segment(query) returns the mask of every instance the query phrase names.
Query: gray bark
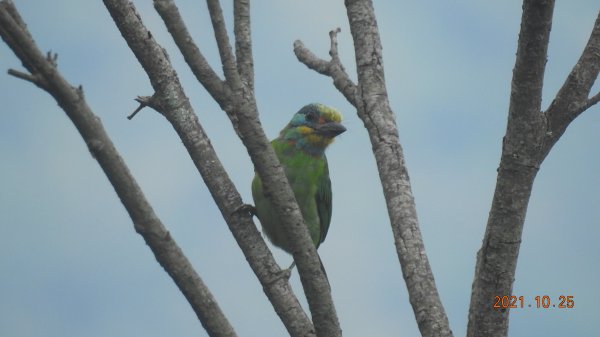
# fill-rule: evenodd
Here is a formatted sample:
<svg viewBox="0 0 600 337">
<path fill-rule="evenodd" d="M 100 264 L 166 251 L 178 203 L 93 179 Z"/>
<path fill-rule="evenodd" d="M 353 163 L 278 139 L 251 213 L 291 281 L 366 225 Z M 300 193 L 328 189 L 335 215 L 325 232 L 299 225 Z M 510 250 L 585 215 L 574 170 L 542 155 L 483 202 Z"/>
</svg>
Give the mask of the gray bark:
<svg viewBox="0 0 600 337">
<path fill-rule="evenodd" d="M 164 50 L 156 43 L 141 22 L 132 5 L 124 1 L 114 1 L 106 0 L 105 3 L 123 36 L 149 76 L 155 92 L 154 96 L 142 102 L 161 112 L 173 126 L 180 137 L 213 196 L 233 234 L 262 285 L 265 292 L 292 336 L 314 336 L 314 329 L 293 293 L 287 281 L 282 275 L 264 241 L 257 230 L 248 212 L 240 211 L 243 201 L 221 165 L 208 139 L 188 101 Z M 224 59 L 224 69 L 229 81 L 237 81 L 238 77 L 234 59 L 227 41 L 218 42 L 220 52 Z M 215 17 L 213 21 L 216 36 L 226 36 L 219 6 L 213 2 L 211 12 Z M 218 77 L 213 72 L 206 77 L 212 80 L 211 85 L 217 88 L 226 88 L 227 82 L 214 82 Z M 230 101 L 228 106 L 237 108 L 237 101 Z M 229 85 L 228 93 L 236 93 Z M 229 114 L 236 117 L 242 114 Z"/>
<path fill-rule="evenodd" d="M 5 0 L 0 3 L 0 34 L 3 39 L 21 60 L 30 74 L 13 71 L 9 72 L 18 77 L 32 82 L 52 95 L 71 120 L 86 143 L 91 154 L 97 160 L 133 221 L 135 230 L 142 236 L 157 260 L 174 281 L 190 304 L 204 327 L 210 336 L 232 337 L 237 335 L 219 307 L 213 296 L 182 251 L 173 239 L 152 208 L 104 129 L 100 120 L 92 111 L 85 101 L 82 89 L 71 86 L 58 71 L 55 56 L 45 57 L 38 49 L 11 1 Z"/>
<path fill-rule="evenodd" d="M 418 222 L 414 200 L 401 146 L 399 140 L 394 114 L 389 104 L 383 66 L 382 48 L 372 2 L 368 0 L 346 0 L 346 6 L 354 43 L 358 77 L 358 85 L 352 82 L 342 66 L 338 55 L 336 35 L 340 29 L 331 32 L 330 61 L 321 60 L 313 54 L 299 41 L 294 42 L 294 50 L 299 60 L 310 68 L 324 75 L 332 77 L 335 86 L 356 109 L 368 132 L 376 160 L 385 198 L 397 252 L 413 309 L 422 336 L 452 336 L 448 321 L 436 287 L 432 271 L 427 258 Z"/>
<path fill-rule="evenodd" d="M 572 121 L 580 114 L 599 100 L 598 94 L 588 99 L 591 89 L 600 69 L 600 12 L 588 43 L 579 60 L 551 105 L 545 112 L 541 112 L 542 89 L 554 4 L 554 0 L 524 0 L 523 11 L 516 61 L 513 75 L 507 129 L 504 139 L 496 186 L 482 247 L 478 253 L 469 314 L 467 336 L 507 336 L 509 323 L 509 309 L 493 310 L 494 296 L 511 296 L 525 217 L 534 179 L 544 159 Z"/>
<path fill-rule="evenodd" d="M 327 280 L 320 267 L 319 259 L 290 187 L 274 152 L 260 125 L 253 89 L 253 78 L 251 48 L 249 18 L 249 4 L 245 1 L 234 2 L 234 31 L 236 43 L 235 57 L 230 45 L 219 0 L 207 0 L 209 10 L 225 76 L 225 81 L 218 85 L 208 81 L 214 72 L 202 73 L 208 66 L 197 48 L 193 47 L 184 25 L 179 18 L 177 23 L 172 17 L 161 14 L 169 29 L 195 75 L 205 86 L 208 91 L 226 113 L 247 149 L 256 170 L 263 182 L 266 194 L 278 211 L 283 226 L 294 245 L 293 254 L 310 308 L 315 331 L 318 336 L 341 336 L 341 331 Z M 283 308 L 275 309 L 279 315 L 291 316 Z M 168 5 L 172 1 L 156 1 L 155 6 L 158 2 Z M 284 322 L 290 333 L 290 326 L 293 322 Z M 220 87 L 225 88 L 221 91 L 212 89 Z M 194 60 L 200 63 L 192 63 L 187 60 Z M 274 276 L 283 276 L 279 271 Z"/>
</svg>

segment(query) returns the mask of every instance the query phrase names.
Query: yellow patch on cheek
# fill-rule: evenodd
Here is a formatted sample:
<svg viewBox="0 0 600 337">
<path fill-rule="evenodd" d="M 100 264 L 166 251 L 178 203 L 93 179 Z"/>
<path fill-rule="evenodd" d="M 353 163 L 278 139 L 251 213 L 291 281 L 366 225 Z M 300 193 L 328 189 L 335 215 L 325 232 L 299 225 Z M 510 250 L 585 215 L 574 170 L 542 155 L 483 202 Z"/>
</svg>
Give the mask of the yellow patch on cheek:
<svg viewBox="0 0 600 337">
<path fill-rule="evenodd" d="M 306 137 L 307 141 L 311 144 L 318 146 L 320 145 L 322 146 L 331 144 L 333 142 L 333 138 L 328 138 L 315 134 L 311 134 Z"/>
<path fill-rule="evenodd" d="M 296 129 L 308 143 L 314 146 L 325 147 L 333 142 L 333 138 L 324 137 L 315 132 L 315 130 L 309 127 L 305 126 L 300 126 Z"/>
<path fill-rule="evenodd" d="M 300 134 L 304 135 L 308 135 L 312 133 L 313 133 L 313 129 L 309 127 L 305 126 L 300 126 L 297 128 L 300 133 Z"/>
</svg>

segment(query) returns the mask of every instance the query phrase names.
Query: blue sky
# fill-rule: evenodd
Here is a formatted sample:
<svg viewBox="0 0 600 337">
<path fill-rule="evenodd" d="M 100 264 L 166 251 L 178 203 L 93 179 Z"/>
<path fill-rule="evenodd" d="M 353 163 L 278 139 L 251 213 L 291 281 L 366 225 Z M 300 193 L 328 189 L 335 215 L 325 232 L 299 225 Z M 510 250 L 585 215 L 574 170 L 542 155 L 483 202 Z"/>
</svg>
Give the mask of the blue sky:
<svg viewBox="0 0 600 337">
<path fill-rule="evenodd" d="M 137 234 L 111 186 L 68 119 L 49 95 L 28 83 L 5 75 L 8 68 L 20 69 L 20 63 L 4 44 L 0 44 L 0 99 L 2 103 L 0 130 L 0 297 L 0 336 L 206 336 L 190 307 Z M 375 1 L 382 42 L 389 97 L 396 116 L 428 255 L 455 336 L 464 336 L 476 253 L 480 245 L 492 197 L 508 106 L 508 98 L 521 12 L 521 1 Z M 419 336 L 398 263 L 376 168 L 367 135 L 354 110 L 333 87 L 331 80 L 306 69 L 292 53 L 292 41 L 300 39 L 319 56 L 327 57 L 329 29 L 340 26 L 340 55 L 350 75 L 355 78 L 352 42 L 342 1 L 254 1 L 252 19 L 257 100 L 266 133 L 273 138 L 301 106 L 314 101 L 337 107 L 343 113 L 348 130 L 328 150 L 334 197 L 334 214 L 328 238 L 319 250 L 328 273 L 344 336 Z M 58 1 L 46 2 L 15 1 L 40 49 L 58 52 L 59 69 L 73 85 L 83 84 L 87 101 L 99 117 L 155 209 L 213 293 L 240 336 L 280 336 L 286 334 L 226 226 L 187 153 L 164 118 L 148 108 L 131 121 L 124 118 L 136 108 L 133 97 L 152 94 L 149 82 L 100 1 Z M 599 107 L 593 107 L 573 123 L 545 161 L 536 180 L 526 220 L 514 290 L 532 304 L 536 295 L 574 295 L 574 309 L 516 309 L 511 312 L 510 336 L 592 336 L 600 329 L 598 304 L 600 209 Z M 252 164 L 226 117 L 189 72 L 149 1 L 134 1 L 145 22 L 159 42 L 166 47 L 198 115 L 222 161 L 246 202 L 251 202 Z M 593 0 L 557 1 L 547 64 L 543 108 L 549 104 L 585 45 L 600 6 Z M 221 70 L 205 3 L 195 1 L 177 1 L 197 43 L 217 71 Z M 275 249 L 276 259 L 286 267 L 292 258 Z M 291 284 L 305 301 L 295 272 Z M 232 4 L 223 4 L 230 25 Z"/>
</svg>

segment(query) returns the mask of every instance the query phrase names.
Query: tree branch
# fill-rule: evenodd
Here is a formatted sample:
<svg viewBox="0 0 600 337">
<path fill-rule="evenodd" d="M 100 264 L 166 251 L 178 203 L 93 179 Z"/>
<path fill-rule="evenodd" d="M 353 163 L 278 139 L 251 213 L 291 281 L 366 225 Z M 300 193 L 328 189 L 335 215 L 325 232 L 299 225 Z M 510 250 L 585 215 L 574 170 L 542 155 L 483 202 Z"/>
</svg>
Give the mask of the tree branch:
<svg viewBox="0 0 600 337">
<path fill-rule="evenodd" d="M 70 85 L 57 70 L 55 64 L 41 53 L 19 18 L 15 16 L 16 10 L 11 1 L 5 0 L 0 3 L 0 25 L 3 39 L 13 48 L 15 43 L 19 46 L 14 49 L 26 68 L 32 72 L 32 76 L 42 78 L 47 85 L 45 90 L 52 95 L 74 124 L 87 144 L 89 151 L 103 169 L 134 223 L 135 230 L 142 236 L 154 254 L 157 260 L 175 282 L 190 304 L 210 336 L 237 336 L 210 292 L 155 213 L 104 129 L 100 120 L 91 110 L 83 98 L 83 92 Z M 8 38 L 5 33 L 11 34 Z"/>
<path fill-rule="evenodd" d="M 176 5 L 173 0 L 154 0 L 154 7 L 161 17 L 190 68 L 197 79 L 206 89 L 213 98 L 228 115 L 233 124 L 234 129 L 239 136 L 239 130 L 237 117 L 234 112 L 231 100 L 232 93 L 229 87 L 225 81 L 221 80 L 209 64 L 191 37 Z"/>
<path fill-rule="evenodd" d="M 236 49 L 235 47 L 238 72 L 242 80 L 252 93 L 254 91 L 254 74 L 252 50 L 250 20 L 250 5 L 249 0 L 234 0 L 234 30 Z"/>
<path fill-rule="evenodd" d="M 428 261 L 418 222 L 415 204 L 399 138 L 394 114 L 389 104 L 383 67 L 382 48 L 372 2 L 371 0 L 345 0 L 347 13 L 354 42 L 358 77 L 358 88 L 356 96 L 356 106 L 358 114 L 368 131 L 375 156 L 382 185 L 395 242 L 397 253 L 407 287 L 411 304 L 422 336 L 452 336 L 447 317 L 436 287 L 432 271 Z"/>
<path fill-rule="evenodd" d="M 541 111 L 542 88 L 554 5 L 554 0 L 524 0 L 523 11 L 516 59 L 512 82 L 507 128 L 502 151 L 496 186 L 482 247 L 478 252 L 469 313 L 467 336 L 507 336 L 509 309 L 493 310 L 492 302 L 495 296 L 511 295 L 525 217 L 534 179 L 545 154 L 540 150 L 546 133 L 545 119 Z"/>
<path fill-rule="evenodd" d="M 156 106 L 172 125 L 182 140 L 192 159 L 204 180 L 243 253 L 261 283 L 266 294 L 291 335 L 296 336 L 314 336 L 314 328 L 292 292 L 287 279 L 282 278 L 282 273 L 253 222 L 250 214 L 240 211 L 242 204 L 241 198 L 222 166 L 186 97 L 166 54 L 143 25 L 133 6 L 124 0 L 104 0 L 105 4 L 124 38 L 148 75 L 155 92 L 155 98 L 160 101 Z M 240 116 L 240 130 L 244 136 L 243 140 L 247 138 L 249 129 L 254 130 L 256 122 L 248 122 Z M 271 150 L 273 157 L 267 159 L 271 163 L 277 161 L 273 151 L 262 132 L 263 147 Z M 247 111 L 249 106 L 232 106 L 234 111 Z M 291 219 L 292 208 L 286 208 L 288 218 Z M 301 220 L 301 215 L 296 204 L 297 217 Z M 285 179 L 280 165 L 279 174 Z M 319 264 L 317 259 L 316 268 L 320 272 Z M 293 202 L 293 195 L 288 187 Z M 267 166 L 267 160 L 262 166 Z"/>
<path fill-rule="evenodd" d="M 491 302 L 495 296 L 511 296 L 526 212 L 534 180 L 541 164 L 553 146 L 576 117 L 599 100 L 598 95 L 587 99 L 600 70 L 600 12 L 585 49 L 551 105 L 545 113 L 541 113 L 542 87 L 554 5 L 554 0 L 524 0 L 523 13 L 516 60 L 513 75 L 507 130 L 504 140 L 495 193 L 482 246 L 478 254 L 470 308 L 467 336 L 506 336 L 508 332 L 509 309 L 493 310 Z"/>
<path fill-rule="evenodd" d="M 233 74 L 227 80 L 228 86 L 232 89 L 235 115 L 239 121 L 240 137 L 247 149 L 257 173 L 262 181 L 265 194 L 275 208 L 288 239 L 292 246 L 293 257 L 298 269 L 311 314 L 317 336 L 337 337 L 341 335 L 341 330 L 333 301 L 329 284 L 321 266 L 320 260 L 297 203 L 295 197 L 277 157 L 260 124 L 254 93 L 249 86 L 242 82 L 240 78 L 241 74 Z M 219 10 L 210 10 L 212 23 L 222 22 L 222 15 Z M 217 39 L 227 32 L 215 33 Z M 215 1 L 218 6 L 218 0 L 208 0 L 209 4 Z M 227 64 L 227 60 L 222 59 L 223 65 Z M 221 17 L 213 18 L 214 14 Z M 221 29 L 217 24 L 215 29 Z M 249 33 L 246 38 L 251 38 Z"/>
<path fill-rule="evenodd" d="M 273 205 L 279 217 L 281 225 L 284 229 L 291 247 L 311 313 L 317 336 L 337 337 L 341 335 L 341 330 L 331 295 L 329 284 L 320 266 L 320 261 L 314 244 L 311 238 L 293 193 L 279 161 L 260 124 L 254 96 L 243 88 L 236 91 L 234 98 L 236 103 L 235 110 L 239 120 L 241 138 L 249 153 L 255 169 L 261 180 L 265 195 Z"/>
<path fill-rule="evenodd" d="M 230 94 L 229 89 L 208 63 L 204 56 L 194 42 L 186 27 L 176 6 L 173 0 L 153 0 L 155 8 L 163 20 L 169 32 L 172 36 L 175 42 L 197 79 L 209 92 L 218 103 L 226 101 Z"/>
<path fill-rule="evenodd" d="M 307 49 L 299 39 L 294 44 L 294 51 L 298 59 L 309 68 L 332 78 L 335 86 L 357 110 L 368 131 L 375 156 L 383 188 L 398 255 L 414 312 L 422 335 L 427 336 L 452 336 L 448 321 L 437 291 L 420 232 L 414 201 L 399 139 L 393 111 L 389 105 L 384 78 L 383 63 L 380 40 L 372 2 L 359 0 L 347 0 L 345 2 L 355 47 L 355 55 L 358 68 L 358 86 L 351 81 L 340 61 L 337 48 L 337 35 L 339 28 L 330 32 L 330 62 L 320 59 Z"/>
<path fill-rule="evenodd" d="M 588 99 L 592 87 L 600 71 L 600 10 L 599 12 L 589 39 L 578 61 L 575 65 L 552 103 L 546 111 L 546 115 L 548 122 L 545 147 L 544 151 L 549 151 L 552 146 L 561 136 L 572 121 L 583 112 L 595 104 L 600 100 L 599 93 Z"/>
<path fill-rule="evenodd" d="M 41 80 L 30 74 L 18 71 L 13 69 L 10 69 L 6 72 L 10 75 L 15 77 L 32 83 L 36 85 L 37 86 L 42 87 Z"/>
<path fill-rule="evenodd" d="M 590 108 L 599 102 L 600 102 L 600 92 L 595 95 L 587 100 L 587 101 L 581 109 L 582 109 L 582 111 L 578 113 L 580 113 Z"/>
<path fill-rule="evenodd" d="M 294 196 L 275 154 L 260 125 L 254 94 L 250 86 L 240 80 L 240 74 L 230 68 L 234 65 L 220 6 L 217 0 L 207 0 L 224 68 L 228 69 L 226 75 L 226 84 L 232 92 L 226 101 L 217 101 L 223 110 L 227 113 L 249 153 L 257 173 L 261 178 L 267 196 L 273 204 L 281 220 L 281 224 L 293 244 L 294 258 L 298 266 L 299 273 L 309 305 L 317 335 L 322 336 L 341 336 L 341 331 L 331 296 L 329 285 L 325 276 L 321 270 L 318 255 L 305 225 Z M 273 303 L 289 331 L 294 322 L 281 316 L 292 317 L 289 312 L 281 312 L 282 308 Z M 245 46 L 251 47 L 250 41 L 242 42 L 241 39 L 250 39 L 249 25 L 247 25 L 248 33 L 239 33 L 236 38 Z M 237 13 L 243 16 L 248 10 L 244 4 L 239 3 Z M 247 28 L 242 26 L 245 19 L 238 19 L 238 29 Z M 247 61 L 242 68 L 252 65 Z M 303 322 L 303 317 L 295 319 Z"/>
<path fill-rule="evenodd" d="M 235 83 L 240 83 L 240 78 L 237 72 L 236 60 L 234 56 L 230 45 L 228 36 L 222 11 L 219 0 L 207 0 L 208 9 L 209 11 L 221 60 L 225 77 L 230 86 Z"/>
<path fill-rule="evenodd" d="M 357 105 L 356 101 L 357 87 L 352 81 L 346 72 L 339 58 L 338 50 L 337 35 L 342 29 L 338 28 L 329 32 L 330 40 L 331 44 L 329 53 L 331 57 L 331 61 L 326 61 L 317 57 L 308 49 L 304 45 L 299 39 L 294 42 L 294 52 L 299 61 L 304 64 L 309 68 L 321 74 L 332 78 L 335 86 L 353 106 Z"/>
</svg>

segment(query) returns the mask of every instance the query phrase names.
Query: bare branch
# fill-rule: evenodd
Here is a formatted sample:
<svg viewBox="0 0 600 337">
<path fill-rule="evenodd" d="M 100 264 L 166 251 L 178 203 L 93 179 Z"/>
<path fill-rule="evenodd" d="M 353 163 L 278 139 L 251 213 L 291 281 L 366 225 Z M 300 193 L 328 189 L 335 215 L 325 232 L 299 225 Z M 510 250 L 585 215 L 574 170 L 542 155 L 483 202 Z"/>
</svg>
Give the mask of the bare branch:
<svg viewBox="0 0 600 337">
<path fill-rule="evenodd" d="M 40 60 L 32 56 L 32 54 L 42 54 L 33 41 L 32 37 L 27 30 L 26 25 L 19 14 L 13 2 L 9 0 L 0 1 L 0 9 L 3 13 L 4 20 L 4 24 L 0 25 L 0 33 L 2 38 L 15 54 L 22 62 L 23 66 L 28 70 L 31 75 L 27 75 L 21 72 L 14 71 L 12 74 L 10 69 L 8 73 L 12 75 L 28 81 L 30 78 L 35 80 L 31 82 L 37 85 L 41 88 L 45 87 L 42 77 L 37 75 L 44 66 L 45 62 L 41 62 Z M 32 41 L 27 45 L 22 45 L 21 41 Z M 55 62 L 51 65 L 55 66 Z"/>
<path fill-rule="evenodd" d="M 215 33 L 227 84 L 232 93 L 227 101 L 219 103 L 222 109 L 226 111 L 246 148 L 257 172 L 263 182 L 265 193 L 273 204 L 293 245 L 294 256 L 312 315 L 317 334 L 325 336 L 340 336 L 341 332 L 327 279 L 321 270 L 318 256 L 291 189 L 275 154 L 260 125 L 254 94 L 250 85 L 242 82 L 235 66 L 220 5 L 218 0 L 207 0 L 209 10 Z M 240 54 L 251 52 L 249 41 L 242 41 L 250 38 L 249 30 L 242 32 L 245 19 L 238 17 L 238 31 L 236 39 L 242 43 L 236 52 Z M 296 323 L 289 321 L 282 316 L 290 317 L 289 310 L 283 313 L 279 307 L 272 301 L 288 330 Z M 244 56 L 245 62 L 241 69 L 249 74 L 252 70 L 251 56 Z M 250 10 L 244 3 L 238 3 L 237 13 L 242 16 Z M 296 321 L 304 322 L 304 317 L 297 317 Z"/>
<path fill-rule="evenodd" d="M 154 7 L 160 15 L 187 63 L 198 80 L 207 90 L 216 101 L 221 105 L 225 104 L 228 98 L 231 94 L 224 81 L 216 74 L 194 42 L 173 0 L 154 0 Z"/>
<path fill-rule="evenodd" d="M 253 222 L 250 214 L 238 211 L 243 204 L 239 194 L 221 164 L 206 134 L 202 128 L 188 100 L 166 55 L 144 26 L 134 7 L 125 0 L 104 0 L 105 4 L 124 38 L 148 75 L 155 92 L 155 96 L 161 102 L 157 106 L 178 133 L 219 208 L 232 233 L 280 318 L 292 336 L 314 336 L 314 328 L 293 293 L 287 280 L 282 277 L 282 273 Z M 254 119 L 246 116 L 245 111 L 252 110 L 247 106 L 234 106 L 235 111 L 240 111 L 240 121 L 251 120 L 245 123 L 240 123 L 240 130 L 246 137 L 249 130 L 254 130 L 257 119 L 255 109 Z M 262 150 L 269 148 L 273 156 L 269 162 L 276 162 L 276 156 L 262 132 L 263 139 Z M 301 216 L 296 204 L 297 217 L 301 220 Z M 280 166 L 279 174 L 286 179 Z M 317 259 L 316 268 L 320 271 Z M 294 200 L 290 189 L 291 200 Z"/>
<path fill-rule="evenodd" d="M 58 55 L 57 53 L 52 53 L 52 51 L 48 51 L 46 54 L 46 59 L 52 66 L 57 67 L 57 63 Z"/>
<path fill-rule="evenodd" d="M 184 58 L 195 76 L 213 98 L 227 114 L 230 119 L 237 134 L 240 135 L 237 117 L 233 108 L 233 104 L 231 100 L 232 93 L 228 85 L 216 74 L 194 42 L 173 0 L 154 0 L 154 4 L 155 8 L 163 20 Z"/>
<path fill-rule="evenodd" d="M 572 113 L 575 115 L 579 115 L 585 111 L 592 107 L 600 101 L 600 92 L 595 95 L 584 101 L 584 102 L 577 105 L 573 108 Z M 548 131 L 548 136 L 550 136 L 554 137 L 555 135 L 552 131 Z"/>
<path fill-rule="evenodd" d="M 105 131 L 100 120 L 91 110 L 84 99 L 81 87 L 75 88 L 68 83 L 57 70 L 51 58 L 46 58 L 40 53 L 31 37 L 24 29 L 24 25 L 18 23 L 10 16 L 17 10 L 7 11 L 5 5 L 12 5 L 7 1 L 2 1 L 0 8 L 0 24 L 3 32 L 12 32 L 10 39 L 21 46 L 19 52 L 27 53 L 28 57 L 20 58 L 26 68 L 37 70 L 32 75 L 42 77 L 47 84 L 47 90 L 56 100 L 72 121 L 85 141 L 92 155 L 98 162 L 110 181 L 134 223 L 135 230 L 141 235 L 153 252 L 157 260 L 172 278 L 189 302 L 211 336 L 237 336 L 221 311 L 212 295 L 155 213 Z"/>
<path fill-rule="evenodd" d="M 39 79 L 27 73 L 21 72 L 13 69 L 9 69 L 7 73 L 15 77 L 32 83 L 36 85 L 37 86 L 41 86 L 41 83 Z"/>
<path fill-rule="evenodd" d="M 494 196 L 482 247 L 478 254 L 470 308 L 467 336 L 507 336 L 509 309 L 494 310 L 490 304 L 490 299 L 497 295 L 511 295 L 525 217 L 534 179 L 544 159 L 572 121 L 580 114 L 600 99 L 596 96 L 587 99 L 600 70 L 600 12 L 590 38 L 581 56 L 545 114 L 540 112 L 543 82 L 554 4 L 553 0 L 524 0 L 523 13 L 516 60 L 513 76 L 508 122 Z"/>
<path fill-rule="evenodd" d="M 239 121 L 240 138 L 246 147 L 256 170 L 263 183 L 265 194 L 274 206 L 291 246 L 312 316 L 315 329 L 318 336 L 336 337 L 341 335 L 341 330 L 332 298 L 330 286 L 324 273 L 314 244 L 311 238 L 291 188 L 285 175 L 283 169 L 260 124 L 254 93 L 251 88 L 240 80 L 240 74 L 234 74 L 226 81 L 234 93 L 232 97 L 234 113 Z M 224 30 L 224 26 L 214 24 L 223 20 L 219 10 L 209 10 L 216 30 L 220 29 Z M 218 6 L 218 1 L 208 0 L 209 4 L 215 2 Z M 248 26 L 247 39 L 251 39 Z M 223 33 L 216 33 L 217 40 Z"/>
<path fill-rule="evenodd" d="M 358 76 L 358 86 L 355 104 L 358 114 L 368 131 L 376 161 L 389 215 L 397 252 L 408 291 L 411 304 L 422 336 L 452 336 L 447 316 L 438 294 L 433 275 L 426 253 L 420 230 L 411 186 L 400 143 L 394 114 L 389 104 L 383 66 L 382 48 L 372 2 L 371 0 L 346 0 L 345 3 L 351 31 L 353 37 Z"/>
<path fill-rule="evenodd" d="M 341 32 L 341 28 L 336 28 L 336 29 L 329 32 L 330 40 L 330 49 L 329 53 L 332 59 L 332 62 L 341 65 L 341 62 L 339 56 L 338 49 L 337 34 Z"/>
<path fill-rule="evenodd" d="M 242 82 L 237 71 L 229 43 L 221 9 L 218 0 L 207 0 L 208 5 L 226 77 L 226 83 L 232 93 L 224 100 L 216 100 L 227 113 L 244 144 L 247 148 L 256 169 L 263 182 L 267 194 L 280 214 L 282 225 L 287 230 L 292 242 L 297 244 L 294 255 L 311 310 L 317 333 L 329 336 L 337 336 L 341 334 L 328 283 L 320 268 L 318 256 L 307 229 L 303 224 L 303 220 L 297 204 L 280 165 L 274 166 L 278 161 L 260 125 L 253 91 L 250 85 Z M 273 301 L 273 297 L 269 297 L 290 333 L 295 336 L 314 333 L 307 332 L 310 322 L 303 316 L 295 316 L 300 313 L 289 310 Z M 239 2 L 236 11 L 238 33 L 236 38 L 240 45 L 239 52 L 250 53 L 250 28 L 243 17 L 249 10 L 246 4 Z M 240 71 L 253 71 L 247 67 L 252 67 L 250 55 L 246 55 L 246 60 Z M 253 267 L 261 282 L 264 280 Z"/>
<path fill-rule="evenodd" d="M 207 0 L 207 3 L 210 15 L 221 60 L 225 77 L 230 87 L 237 83 L 241 86 L 239 75 L 237 71 L 236 61 L 230 45 L 225 22 L 219 0 Z"/>
<path fill-rule="evenodd" d="M 599 12 L 589 39 L 578 61 L 575 65 L 552 103 L 548 108 L 546 112 L 548 123 L 547 141 L 545 143 L 545 151 L 549 151 L 552 146 L 560 137 L 565 131 L 569 124 L 578 116 L 598 101 L 597 95 L 588 100 L 592 87 L 600 71 L 600 10 Z"/>
<path fill-rule="evenodd" d="M 598 93 L 589 99 L 587 101 L 583 108 L 582 112 L 588 109 L 593 106 L 599 102 L 600 102 L 600 92 Z"/>
<path fill-rule="evenodd" d="M 411 302 L 422 336 L 452 336 L 447 317 L 437 291 L 420 232 L 414 201 L 399 139 L 393 111 L 390 108 L 385 84 L 380 40 L 372 2 L 360 0 L 345 0 L 346 6 L 355 48 L 359 82 L 356 86 L 349 78 L 340 61 L 337 46 L 337 35 L 339 28 L 330 32 L 330 62 L 320 59 L 307 49 L 299 39 L 294 44 L 294 51 L 299 61 L 321 74 L 332 77 L 335 86 L 357 110 L 369 133 L 383 187 L 398 254 Z"/>
<path fill-rule="evenodd" d="M 338 28 L 329 32 L 331 45 L 329 53 L 331 57 L 331 61 L 326 61 L 317 57 L 308 49 L 304 45 L 299 39 L 294 42 L 294 52 L 299 61 L 304 64 L 309 68 L 323 75 L 331 77 L 334 81 L 334 85 L 345 97 L 353 106 L 356 106 L 356 99 L 357 87 L 348 76 L 339 58 L 338 50 L 337 35 L 342 30 Z"/>
<path fill-rule="evenodd" d="M 292 193 L 283 174 L 281 166 L 274 166 L 270 163 L 277 163 L 277 159 L 260 125 L 253 92 L 249 85 L 240 81 L 240 74 L 231 72 L 224 87 L 230 92 L 222 99 L 213 93 L 210 87 L 205 86 L 229 117 L 236 131 L 248 149 L 256 169 L 266 187 L 268 195 L 279 210 L 284 210 L 282 214 L 282 226 L 295 229 L 291 236 L 305 236 L 304 240 L 290 240 L 298 243 L 298 253 L 294 254 L 295 259 L 303 259 L 307 262 L 297 262 L 303 284 L 312 283 L 305 288 L 317 330 L 325 331 L 326 335 L 334 336 L 336 329 L 339 333 L 339 324 L 335 315 L 335 311 L 326 279 L 320 270 L 315 248 L 305 226 L 297 226 L 303 221 Z M 310 322 L 303 313 L 300 317 L 295 310 L 286 310 L 289 304 L 284 305 L 274 302 L 273 294 L 268 292 L 269 288 L 263 284 L 266 292 L 289 332 L 295 336 L 315 333 L 309 330 Z M 227 36 L 218 1 L 208 1 L 209 7 L 221 52 L 223 64 L 231 64 L 226 60 L 231 57 L 228 40 L 218 38 Z M 181 47 L 192 42 L 187 33 L 180 36 L 173 33 L 176 29 L 170 29 L 175 39 L 183 39 L 178 44 L 184 54 L 191 50 L 190 54 L 199 53 L 196 47 Z M 248 39 L 239 51 L 251 46 L 249 24 L 247 33 L 238 33 L 237 39 Z M 174 15 L 169 15 L 164 9 L 156 7 L 168 26 L 176 24 L 167 22 L 174 19 Z M 243 16 L 247 9 L 243 3 L 238 3 L 237 14 Z M 301 275 L 321 275 L 319 280 L 312 280 Z M 238 21 L 238 29 L 246 28 L 242 17 Z M 175 20 L 177 26 L 186 28 L 179 17 Z M 188 62 L 198 78 L 199 69 Z M 170 1 L 161 1 L 161 7 L 165 5 L 174 6 Z M 246 62 L 240 71 L 245 67 L 252 67 L 252 62 Z M 261 281 L 265 279 L 252 266 Z M 307 272 L 306 263 L 313 263 Z M 312 249 L 314 253 L 306 252 Z"/>
<path fill-rule="evenodd" d="M 294 43 L 294 52 L 300 62 L 304 64 L 309 68 L 321 74 L 326 76 L 330 76 L 329 65 L 330 67 L 330 61 L 326 61 L 319 58 L 307 48 L 304 45 L 302 41 L 296 40 Z"/>
<path fill-rule="evenodd" d="M 252 50 L 250 22 L 250 0 L 234 0 L 234 29 L 236 49 L 236 57 L 238 72 L 242 80 L 252 93 L 254 91 L 254 74 Z"/>
<path fill-rule="evenodd" d="M 554 0 L 524 0 L 523 11 L 516 59 L 511 88 L 508 122 L 497 179 L 496 187 L 481 249 L 478 252 L 469 313 L 467 336 L 507 336 L 509 309 L 495 310 L 490 302 L 495 296 L 511 296 L 525 216 L 534 180 L 545 154 L 540 150 L 546 134 L 546 125 L 544 116 L 541 112 L 542 89 L 554 6 Z"/>
<path fill-rule="evenodd" d="M 153 107 L 155 110 L 160 111 L 161 109 L 157 107 L 155 107 L 157 103 L 158 103 L 156 98 L 155 100 L 155 96 L 139 96 L 134 100 L 141 104 L 128 116 L 127 115 L 127 119 L 131 120 L 136 114 L 146 107 Z"/>
</svg>

